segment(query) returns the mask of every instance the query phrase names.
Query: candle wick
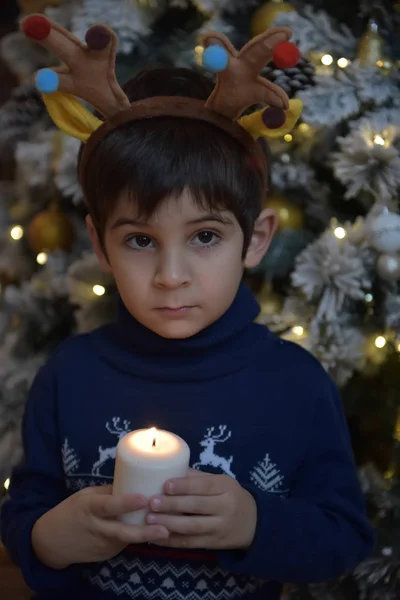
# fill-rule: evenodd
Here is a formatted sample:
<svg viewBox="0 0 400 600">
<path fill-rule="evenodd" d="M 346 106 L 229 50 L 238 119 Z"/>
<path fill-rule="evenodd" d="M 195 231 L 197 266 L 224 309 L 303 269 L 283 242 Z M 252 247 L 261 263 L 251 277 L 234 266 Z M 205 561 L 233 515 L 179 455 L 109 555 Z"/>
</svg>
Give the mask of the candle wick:
<svg viewBox="0 0 400 600">
<path fill-rule="evenodd" d="M 156 447 L 156 439 L 154 436 L 153 440 L 152 447 Z"/>
</svg>

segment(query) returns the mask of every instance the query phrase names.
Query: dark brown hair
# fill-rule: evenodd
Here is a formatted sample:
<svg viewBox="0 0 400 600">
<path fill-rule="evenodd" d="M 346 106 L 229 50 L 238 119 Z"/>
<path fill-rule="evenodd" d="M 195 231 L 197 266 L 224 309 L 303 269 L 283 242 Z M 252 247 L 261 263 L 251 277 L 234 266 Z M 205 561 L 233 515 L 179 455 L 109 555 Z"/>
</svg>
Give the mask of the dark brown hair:
<svg viewBox="0 0 400 600">
<path fill-rule="evenodd" d="M 178 197 L 185 189 L 189 189 L 197 203 L 209 211 L 227 209 L 235 215 L 244 234 L 244 256 L 249 245 L 255 222 L 261 211 L 265 193 L 262 177 L 242 146 L 224 131 L 209 123 L 185 118 L 159 117 L 148 120 L 135 121 L 112 131 L 101 141 L 88 160 L 82 181 L 83 191 L 88 209 L 104 248 L 104 235 L 107 222 L 117 200 L 124 191 L 128 192 L 138 211 L 138 217 L 149 218 L 166 198 L 174 195 Z M 123 89 L 131 102 L 150 97 L 161 96 L 180 96 L 207 100 L 215 85 L 206 77 L 189 69 L 164 67 L 144 70 L 126 84 Z"/>
</svg>

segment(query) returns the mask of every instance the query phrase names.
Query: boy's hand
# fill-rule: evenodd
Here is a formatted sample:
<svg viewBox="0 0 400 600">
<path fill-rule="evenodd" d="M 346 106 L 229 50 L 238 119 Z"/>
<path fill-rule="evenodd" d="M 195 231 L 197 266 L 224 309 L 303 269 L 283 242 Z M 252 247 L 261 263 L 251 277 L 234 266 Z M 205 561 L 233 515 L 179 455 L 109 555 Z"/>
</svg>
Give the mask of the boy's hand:
<svg viewBox="0 0 400 600">
<path fill-rule="evenodd" d="M 254 537 L 257 520 L 257 510 L 254 498 L 231 477 L 226 475 L 213 475 L 191 470 L 189 477 L 167 481 L 165 488 L 165 495 L 154 497 L 150 500 L 150 511 L 146 523 L 164 525 L 170 533 L 169 538 L 158 543 L 164 546 L 182 548 L 231 549 L 244 549 L 250 546 Z"/>
<path fill-rule="evenodd" d="M 35 524 L 32 531 L 32 544 L 36 555 L 43 564 L 55 569 L 63 569 L 73 564 L 103 561 L 116 556 L 128 545 L 160 541 L 168 537 L 168 530 L 163 525 L 149 526 L 127 525 L 116 520 L 117 517 L 131 511 L 142 509 L 148 507 L 148 499 L 137 495 L 121 497 L 113 497 L 111 485 L 84 489 L 74 494 L 42 516 Z"/>
</svg>

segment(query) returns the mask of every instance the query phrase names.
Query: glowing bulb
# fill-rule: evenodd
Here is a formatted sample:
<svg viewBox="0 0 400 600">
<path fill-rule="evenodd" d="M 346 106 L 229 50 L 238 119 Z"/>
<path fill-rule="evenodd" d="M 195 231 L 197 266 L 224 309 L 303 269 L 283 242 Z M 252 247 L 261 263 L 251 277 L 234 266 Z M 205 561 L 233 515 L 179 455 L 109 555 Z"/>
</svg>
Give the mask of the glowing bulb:
<svg viewBox="0 0 400 600">
<path fill-rule="evenodd" d="M 334 229 L 334 235 L 339 239 L 344 239 L 346 236 L 346 230 L 342 227 L 339 226 Z"/>
<path fill-rule="evenodd" d="M 304 328 L 301 326 L 295 326 L 292 328 L 292 332 L 295 336 L 300 337 L 304 334 Z"/>
<path fill-rule="evenodd" d="M 195 47 L 195 60 L 198 65 L 202 66 L 203 56 L 204 51 L 204 47 L 199 45 Z"/>
<path fill-rule="evenodd" d="M 92 289 L 94 294 L 98 296 L 101 296 L 105 294 L 106 290 L 104 286 L 97 284 L 95 285 L 94 285 Z"/>
<path fill-rule="evenodd" d="M 293 140 L 293 136 L 291 134 L 287 134 L 284 136 L 284 140 L 289 143 Z"/>
<path fill-rule="evenodd" d="M 306 133 L 310 130 L 310 126 L 306 123 L 301 123 L 298 127 L 299 131 Z"/>
<path fill-rule="evenodd" d="M 400 342 L 398 342 L 396 348 L 398 353 L 399 352 L 400 354 Z"/>
<path fill-rule="evenodd" d="M 385 140 L 380 135 L 376 135 L 374 138 L 374 144 L 382 146 L 386 145 L 385 144 Z"/>
<path fill-rule="evenodd" d="M 10 483 L 10 478 L 7 478 L 5 482 L 4 483 L 4 487 L 7 491 L 9 489 Z"/>
<path fill-rule="evenodd" d="M 373 302 L 373 295 L 371 293 L 367 293 L 365 296 L 365 301 L 368 303 Z"/>
<path fill-rule="evenodd" d="M 337 63 L 338 67 L 343 69 L 347 67 L 349 64 L 349 60 L 343 57 L 339 59 L 338 59 Z"/>
<path fill-rule="evenodd" d="M 377 336 L 374 343 L 375 343 L 375 346 L 379 349 L 381 349 L 385 347 L 387 342 L 386 338 L 383 336 Z"/>
<path fill-rule="evenodd" d="M 324 66 L 328 66 L 332 65 L 333 61 L 333 57 L 331 55 L 327 54 L 326 54 L 321 57 L 321 62 Z"/>
<path fill-rule="evenodd" d="M 18 225 L 11 227 L 10 234 L 11 238 L 15 240 L 19 240 L 23 237 L 24 231 L 22 227 Z"/>
<path fill-rule="evenodd" d="M 48 259 L 48 254 L 47 256 L 46 252 L 41 252 L 37 255 L 36 260 L 39 265 L 44 265 L 46 264 Z"/>
</svg>

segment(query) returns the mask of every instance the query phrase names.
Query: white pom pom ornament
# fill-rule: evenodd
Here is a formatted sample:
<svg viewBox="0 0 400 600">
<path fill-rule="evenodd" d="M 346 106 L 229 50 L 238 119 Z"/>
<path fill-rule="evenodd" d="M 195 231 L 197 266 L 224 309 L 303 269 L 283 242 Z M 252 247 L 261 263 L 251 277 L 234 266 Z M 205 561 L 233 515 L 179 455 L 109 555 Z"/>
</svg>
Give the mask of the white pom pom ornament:
<svg viewBox="0 0 400 600">
<path fill-rule="evenodd" d="M 367 234 L 367 237 L 371 246 L 378 251 L 382 253 L 392 254 L 400 251 L 400 215 L 385 210 L 385 211 L 370 221 Z"/>
</svg>

